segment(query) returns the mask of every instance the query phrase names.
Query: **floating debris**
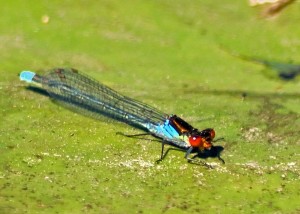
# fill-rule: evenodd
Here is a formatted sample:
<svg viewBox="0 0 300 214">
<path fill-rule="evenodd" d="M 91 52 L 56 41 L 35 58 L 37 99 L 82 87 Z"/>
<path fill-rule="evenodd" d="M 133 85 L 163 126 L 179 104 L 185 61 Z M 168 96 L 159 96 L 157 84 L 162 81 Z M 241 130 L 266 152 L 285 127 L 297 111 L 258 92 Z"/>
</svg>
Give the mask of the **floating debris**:
<svg viewBox="0 0 300 214">
<path fill-rule="evenodd" d="M 43 15 L 41 18 L 41 22 L 44 24 L 48 24 L 50 20 L 50 17 L 47 15 Z"/>
<path fill-rule="evenodd" d="M 271 18 L 277 15 L 284 9 L 289 5 L 296 1 L 294 0 L 249 0 L 249 2 L 250 6 L 254 7 L 255 6 L 259 6 L 263 5 L 264 7 L 263 11 L 262 12 L 262 16 L 266 18 Z"/>
</svg>

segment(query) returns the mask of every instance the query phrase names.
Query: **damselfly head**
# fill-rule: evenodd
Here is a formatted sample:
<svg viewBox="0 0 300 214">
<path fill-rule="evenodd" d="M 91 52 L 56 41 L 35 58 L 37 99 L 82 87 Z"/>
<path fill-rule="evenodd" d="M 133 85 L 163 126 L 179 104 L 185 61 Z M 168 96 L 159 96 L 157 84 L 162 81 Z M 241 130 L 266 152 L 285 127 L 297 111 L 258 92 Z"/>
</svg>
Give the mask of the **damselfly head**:
<svg viewBox="0 0 300 214">
<path fill-rule="evenodd" d="M 192 132 L 190 137 L 189 138 L 190 145 L 193 147 L 197 147 L 201 150 L 209 150 L 211 149 L 213 145 L 212 144 L 212 140 L 213 140 L 215 136 L 215 132 L 214 129 L 210 128 L 208 128 L 201 131 L 199 131 L 196 129 Z"/>
<path fill-rule="evenodd" d="M 199 135 L 206 140 L 210 142 L 214 139 L 215 135 L 215 133 L 214 129 L 210 128 L 206 128 L 208 129 L 205 129 L 199 132 Z"/>
</svg>

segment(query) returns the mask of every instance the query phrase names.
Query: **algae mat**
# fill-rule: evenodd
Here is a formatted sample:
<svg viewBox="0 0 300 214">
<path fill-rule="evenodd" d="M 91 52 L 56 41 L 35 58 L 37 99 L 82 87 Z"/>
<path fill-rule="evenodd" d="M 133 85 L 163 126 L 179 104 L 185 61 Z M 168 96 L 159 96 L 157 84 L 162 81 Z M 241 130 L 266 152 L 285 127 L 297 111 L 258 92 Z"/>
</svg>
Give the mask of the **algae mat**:
<svg viewBox="0 0 300 214">
<path fill-rule="evenodd" d="M 297 0 L 272 19 L 262 19 L 257 9 L 249 7 L 247 1 L 164 1 L 108 1 L 12 1 L 1 5 L 0 38 L 0 97 L 1 114 L 0 131 L 0 213 L 235 213 L 300 213 L 299 165 L 300 153 L 300 104 L 299 78 L 288 81 L 280 79 L 262 66 L 243 61 L 224 52 L 223 48 L 243 55 L 265 59 L 300 63 L 299 16 Z M 102 119 L 96 120 L 72 112 L 58 105 L 43 94 L 28 89 L 27 85 L 19 81 L 18 72 L 28 69 L 44 74 L 53 67 L 73 67 L 126 95 L 147 103 L 167 113 L 175 113 L 200 129 L 211 127 L 215 129 L 217 138 L 223 137 L 225 141 L 219 141 L 214 144 L 225 148 L 221 155 L 226 161 L 225 166 L 215 158 L 204 159 L 215 169 L 186 163 L 183 152 L 171 151 L 162 163 L 154 164 L 160 154 L 160 143 L 147 140 L 126 138 L 115 133 L 120 132 L 134 134 L 142 132 L 123 123 Z"/>
</svg>

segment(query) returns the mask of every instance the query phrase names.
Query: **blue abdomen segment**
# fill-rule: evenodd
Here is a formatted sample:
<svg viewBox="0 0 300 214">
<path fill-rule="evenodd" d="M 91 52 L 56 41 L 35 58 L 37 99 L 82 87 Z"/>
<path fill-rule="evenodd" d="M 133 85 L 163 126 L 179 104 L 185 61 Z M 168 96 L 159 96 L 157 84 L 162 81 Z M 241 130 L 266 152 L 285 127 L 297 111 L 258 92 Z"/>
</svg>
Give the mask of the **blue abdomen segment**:
<svg viewBox="0 0 300 214">
<path fill-rule="evenodd" d="M 161 137 L 161 138 L 170 139 L 177 138 L 179 137 L 179 133 L 171 126 L 169 119 L 166 119 L 164 123 L 159 124 L 155 124 L 149 123 L 145 125 L 147 129 L 155 135 Z"/>
<path fill-rule="evenodd" d="M 146 126 L 146 127 L 150 132 L 156 136 L 177 146 L 183 148 L 187 148 L 190 146 L 183 138 L 174 127 L 170 124 L 170 120 L 168 119 L 166 119 L 164 123 L 158 124 L 154 124 L 156 125 L 149 123 Z"/>
<path fill-rule="evenodd" d="M 177 138 L 179 137 L 179 133 L 172 127 L 169 120 L 167 119 L 163 125 L 160 125 L 160 128 L 162 129 L 160 129 L 162 133 L 170 138 Z"/>
</svg>

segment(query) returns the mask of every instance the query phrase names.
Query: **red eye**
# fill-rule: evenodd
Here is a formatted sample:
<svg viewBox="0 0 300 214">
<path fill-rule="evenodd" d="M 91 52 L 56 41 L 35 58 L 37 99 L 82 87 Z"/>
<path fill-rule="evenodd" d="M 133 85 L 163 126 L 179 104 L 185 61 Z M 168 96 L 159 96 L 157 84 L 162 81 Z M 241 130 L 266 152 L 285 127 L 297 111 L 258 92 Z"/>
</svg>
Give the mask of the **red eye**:
<svg viewBox="0 0 300 214">
<path fill-rule="evenodd" d="M 193 136 L 189 137 L 189 142 L 192 147 L 199 147 L 202 141 L 202 138 L 199 136 Z"/>
<path fill-rule="evenodd" d="M 214 129 L 211 129 L 210 134 L 212 140 L 215 136 L 215 132 Z"/>
</svg>

